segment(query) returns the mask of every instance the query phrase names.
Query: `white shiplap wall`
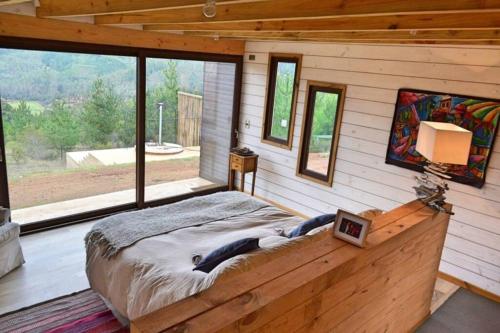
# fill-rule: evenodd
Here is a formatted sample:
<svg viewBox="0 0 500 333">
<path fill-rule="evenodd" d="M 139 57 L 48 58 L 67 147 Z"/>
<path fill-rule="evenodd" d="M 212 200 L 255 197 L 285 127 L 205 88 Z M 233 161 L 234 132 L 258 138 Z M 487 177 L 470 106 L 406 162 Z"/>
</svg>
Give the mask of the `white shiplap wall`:
<svg viewBox="0 0 500 333">
<path fill-rule="evenodd" d="M 310 216 L 335 211 L 339 208 L 357 212 L 370 208 L 391 209 L 415 198 L 412 189 L 414 172 L 385 164 L 385 156 L 398 88 L 403 87 L 495 98 L 500 98 L 500 47 L 468 47 L 336 44 L 278 42 L 247 42 L 243 80 L 240 132 L 240 145 L 248 146 L 261 155 L 255 193 Z M 456 213 L 450 224 L 440 270 L 500 296 L 500 138 L 498 136 L 487 174 L 486 184 L 481 190 L 453 182 L 448 197 Z M 307 79 L 348 84 L 333 187 L 324 186 L 296 177 L 295 174 Z M 300 53 L 304 54 L 293 146 L 291 151 L 260 143 L 260 138 L 269 52 L 281 52 Z M 250 53 L 257 57 L 254 61 L 248 61 Z M 247 120 L 251 123 L 248 129 L 244 125 Z"/>
</svg>

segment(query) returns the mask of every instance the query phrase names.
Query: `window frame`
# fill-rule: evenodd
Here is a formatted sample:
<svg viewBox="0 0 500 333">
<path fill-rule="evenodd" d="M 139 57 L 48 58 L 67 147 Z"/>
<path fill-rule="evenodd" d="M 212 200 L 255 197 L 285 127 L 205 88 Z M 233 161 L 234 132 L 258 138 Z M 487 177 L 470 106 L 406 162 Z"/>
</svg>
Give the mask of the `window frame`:
<svg viewBox="0 0 500 333">
<path fill-rule="evenodd" d="M 191 60 L 235 63 L 235 79 L 231 138 L 230 147 L 238 146 L 238 126 L 239 122 L 243 68 L 243 56 L 211 53 L 153 49 L 146 48 L 75 42 L 0 36 L 0 47 L 6 49 L 14 49 L 38 51 L 46 51 L 89 54 L 96 55 L 127 56 L 136 58 L 136 187 L 136 198 L 135 202 L 63 216 L 21 225 L 21 235 L 29 234 L 73 224 L 81 223 L 94 220 L 118 213 L 128 211 L 137 210 L 169 204 L 197 196 L 228 190 L 228 185 L 223 185 L 209 189 L 149 201 L 145 201 L 144 195 L 145 187 L 145 128 L 146 88 L 146 58 L 167 58 L 181 60 Z M 5 160 L 5 148 L 0 154 L 4 157 L 0 162 L 0 178 L 5 180 L 0 182 L 0 205 L 9 208 L 10 204 L 7 180 L 7 172 Z M 0 120 L 0 147 L 4 147 L 3 125 Z"/>
<path fill-rule="evenodd" d="M 340 136 L 340 128 L 341 126 L 347 86 L 343 84 L 313 81 L 307 81 L 306 100 L 304 106 L 304 110 L 301 133 L 301 139 L 298 154 L 296 176 L 307 179 L 331 187 L 333 184 L 333 177 L 335 166 L 338 144 Z M 309 169 L 307 167 L 309 152 L 309 144 L 312 132 L 312 124 L 314 113 L 316 97 L 316 92 L 334 93 L 339 95 L 336 114 L 333 129 L 333 135 L 330 147 L 330 157 L 327 174 L 325 175 Z"/>
<path fill-rule="evenodd" d="M 290 150 L 292 149 L 297 104 L 301 73 L 302 61 L 302 54 L 276 53 L 270 53 L 269 55 L 265 105 L 263 117 L 261 141 L 278 147 Z M 272 125 L 272 120 L 274 113 L 275 92 L 278 64 L 279 62 L 294 63 L 296 66 L 290 113 L 290 118 L 289 122 L 288 135 L 286 140 L 279 139 L 271 135 Z"/>
</svg>

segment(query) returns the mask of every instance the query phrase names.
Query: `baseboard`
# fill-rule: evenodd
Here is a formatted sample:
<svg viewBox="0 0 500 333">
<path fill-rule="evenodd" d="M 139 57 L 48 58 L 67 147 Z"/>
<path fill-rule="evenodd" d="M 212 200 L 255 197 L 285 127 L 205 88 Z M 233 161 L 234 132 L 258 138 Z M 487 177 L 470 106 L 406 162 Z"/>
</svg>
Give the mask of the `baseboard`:
<svg viewBox="0 0 500 333">
<path fill-rule="evenodd" d="M 272 205 L 277 207 L 294 215 L 301 217 L 305 219 L 307 219 L 311 218 L 295 210 L 289 208 L 274 201 L 255 194 L 254 197 L 267 202 Z M 250 192 L 249 191 L 245 191 L 245 193 L 250 194 Z"/>
<path fill-rule="evenodd" d="M 489 299 L 496 302 L 500 303 L 500 296 L 492 293 L 462 280 L 442 272 L 438 272 L 438 277 L 442 279 L 450 282 L 479 295 Z"/>
<path fill-rule="evenodd" d="M 431 315 L 439 309 L 454 293 L 460 289 L 460 287 L 454 283 L 445 280 L 438 277 L 435 284 L 432 301 L 431 306 Z"/>
</svg>

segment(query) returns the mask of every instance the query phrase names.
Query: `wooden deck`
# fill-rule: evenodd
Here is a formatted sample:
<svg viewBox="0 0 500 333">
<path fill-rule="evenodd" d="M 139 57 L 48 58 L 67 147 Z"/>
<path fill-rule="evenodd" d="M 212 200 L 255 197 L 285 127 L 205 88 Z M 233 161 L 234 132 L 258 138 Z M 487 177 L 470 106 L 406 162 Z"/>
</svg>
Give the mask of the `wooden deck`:
<svg viewBox="0 0 500 333">
<path fill-rule="evenodd" d="M 58 202 L 26 208 L 13 210 L 12 213 L 13 220 L 20 224 L 25 224 L 53 218 L 111 207 L 129 203 L 135 199 L 135 189 L 130 189 L 103 194 L 82 198 L 69 200 Z M 215 187 L 219 185 L 200 177 L 193 178 L 168 182 L 154 185 L 146 186 L 146 200 L 155 200 L 173 196 L 190 193 L 200 188 Z"/>
</svg>

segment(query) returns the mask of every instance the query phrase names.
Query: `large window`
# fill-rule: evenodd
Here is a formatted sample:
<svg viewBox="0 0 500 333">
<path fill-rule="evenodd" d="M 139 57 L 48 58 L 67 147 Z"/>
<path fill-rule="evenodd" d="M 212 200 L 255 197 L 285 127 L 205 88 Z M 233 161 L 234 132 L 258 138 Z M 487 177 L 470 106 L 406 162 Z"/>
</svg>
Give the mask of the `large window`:
<svg viewBox="0 0 500 333">
<path fill-rule="evenodd" d="M 262 137 L 263 142 L 269 143 L 275 145 L 285 148 L 291 149 L 292 143 L 295 118 L 296 103 L 300 79 L 301 59 L 301 55 L 283 54 L 271 54 L 269 61 L 268 81 L 267 98 L 264 119 Z"/>
<path fill-rule="evenodd" d="M 195 54 L 70 43 L 7 39 L 0 50 L 0 157 L 0 191 L 0 205 L 11 208 L 13 221 L 20 223 L 24 232 L 85 220 L 127 210 L 148 207 L 176 201 L 198 194 L 206 194 L 227 188 L 228 160 L 230 148 L 237 144 L 236 129 L 238 122 L 239 99 L 237 86 L 241 84 L 242 56 Z"/>
<path fill-rule="evenodd" d="M 136 59 L 131 57 L 7 49 L 0 49 L 0 88 L 8 187 L 13 220 L 22 224 L 51 219 L 98 209 L 135 202 L 136 166 L 135 146 L 136 142 Z"/>
<path fill-rule="evenodd" d="M 306 108 L 303 120 L 302 132 L 297 171 L 298 175 L 324 184 L 332 185 L 333 181 L 333 174 L 343 108 L 346 87 L 342 85 L 327 83 L 315 82 L 309 82 L 308 84 Z"/>
</svg>

